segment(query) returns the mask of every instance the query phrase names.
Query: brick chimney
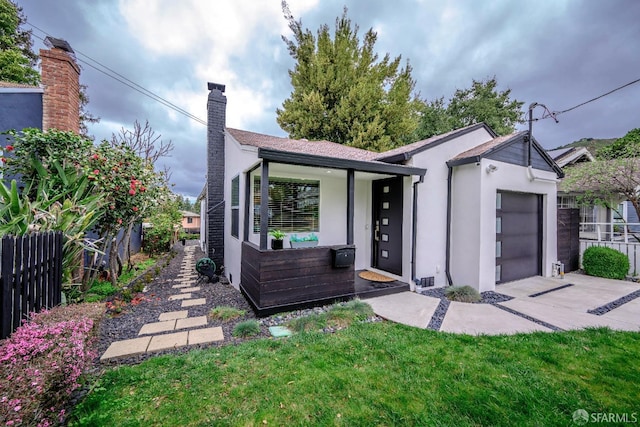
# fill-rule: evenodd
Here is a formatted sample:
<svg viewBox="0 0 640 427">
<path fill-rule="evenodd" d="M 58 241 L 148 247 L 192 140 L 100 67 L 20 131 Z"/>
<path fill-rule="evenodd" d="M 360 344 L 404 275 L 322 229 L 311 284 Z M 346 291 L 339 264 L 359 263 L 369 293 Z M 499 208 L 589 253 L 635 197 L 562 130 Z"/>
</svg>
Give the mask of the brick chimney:
<svg viewBox="0 0 640 427">
<path fill-rule="evenodd" d="M 219 266 L 224 266 L 224 217 L 225 209 L 224 200 L 225 154 L 226 100 L 224 94 L 225 86 L 217 83 L 208 83 L 209 92 L 207 106 L 207 191 L 207 229 L 206 233 L 207 255 Z"/>
<path fill-rule="evenodd" d="M 66 41 L 47 36 L 44 43 L 52 49 L 48 50 L 40 49 L 42 82 L 44 87 L 43 108 L 43 130 L 47 130 L 52 128 L 79 133 L 80 95 L 79 77 L 80 69 L 75 60 L 74 51 Z"/>
</svg>

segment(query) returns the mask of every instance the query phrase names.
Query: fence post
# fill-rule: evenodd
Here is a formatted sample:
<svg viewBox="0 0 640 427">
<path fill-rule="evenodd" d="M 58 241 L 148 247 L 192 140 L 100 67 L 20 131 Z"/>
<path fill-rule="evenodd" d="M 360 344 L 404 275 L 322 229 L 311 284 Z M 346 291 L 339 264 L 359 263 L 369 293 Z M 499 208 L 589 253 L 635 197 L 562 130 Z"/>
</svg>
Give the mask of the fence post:
<svg viewBox="0 0 640 427">
<path fill-rule="evenodd" d="M 0 335 L 0 339 L 4 339 L 10 335 L 12 331 L 12 321 L 13 285 L 12 280 L 13 276 L 14 252 L 14 240 L 11 235 L 2 237 L 2 246 L 1 275 L 2 287 L 0 295 L 2 312 L 0 318 L 0 324 L 1 328 Z"/>
</svg>

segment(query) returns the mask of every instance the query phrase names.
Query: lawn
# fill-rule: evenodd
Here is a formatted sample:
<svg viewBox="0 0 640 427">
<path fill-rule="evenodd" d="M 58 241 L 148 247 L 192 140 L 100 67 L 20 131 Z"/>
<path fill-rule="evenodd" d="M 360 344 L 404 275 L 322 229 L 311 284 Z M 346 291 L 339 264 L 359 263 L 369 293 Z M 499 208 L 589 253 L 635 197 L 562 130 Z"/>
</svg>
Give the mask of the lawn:
<svg viewBox="0 0 640 427">
<path fill-rule="evenodd" d="M 599 329 L 558 333 L 540 333 L 493 337 L 456 335 L 412 328 L 388 322 L 355 324 L 334 334 L 304 333 L 282 340 L 256 340 L 239 345 L 192 352 L 186 355 L 156 357 L 134 367 L 121 367 L 107 371 L 74 412 L 72 425 L 137 426 L 274 425 L 278 426 L 315 425 L 375 426 L 418 425 L 464 426 L 469 425 L 539 426 L 573 425 L 572 414 L 579 408 L 591 413 L 601 412 L 627 414 L 640 412 L 640 334 Z"/>
</svg>

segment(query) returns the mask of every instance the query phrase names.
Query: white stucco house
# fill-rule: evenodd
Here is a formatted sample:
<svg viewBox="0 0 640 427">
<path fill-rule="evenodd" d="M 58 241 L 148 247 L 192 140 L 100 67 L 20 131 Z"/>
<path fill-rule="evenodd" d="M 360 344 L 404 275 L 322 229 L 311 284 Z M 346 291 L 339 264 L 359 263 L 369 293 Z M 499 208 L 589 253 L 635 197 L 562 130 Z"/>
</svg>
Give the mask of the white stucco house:
<svg viewBox="0 0 640 427">
<path fill-rule="evenodd" d="M 563 172 L 534 139 L 530 144 L 525 132 L 499 137 L 485 124 L 473 125 L 382 153 L 371 152 L 326 141 L 290 140 L 226 127 L 224 86 L 210 83 L 208 103 L 208 163 L 207 182 L 202 194 L 202 245 L 208 256 L 224 267 L 224 274 L 234 286 L 240 289 L 259 312 L 279 311 L 295 305 L 358 295 L 358 272 L 367 270 L 383 274 L 412 291 L 418 285 L 469 285 L 481 291 L 495 290 L 496 284 L 534 275 L 550 276 L 556 257 L 556 182 Z M 289 240 L 312 234 L 318 237 L 318 247 L 291 250 Z M 287 232 L 283 250 L 271 250 L 269 232 L 272 228 Z"/>
</svg>

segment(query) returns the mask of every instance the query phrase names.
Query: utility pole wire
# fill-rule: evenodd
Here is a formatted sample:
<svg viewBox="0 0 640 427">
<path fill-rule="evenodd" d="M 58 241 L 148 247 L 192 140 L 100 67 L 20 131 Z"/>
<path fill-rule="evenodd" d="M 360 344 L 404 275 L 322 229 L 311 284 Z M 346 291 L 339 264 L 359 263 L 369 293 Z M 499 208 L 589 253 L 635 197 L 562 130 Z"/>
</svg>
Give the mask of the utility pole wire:
<svg viewBox="0 0 640 427">
<path fill-rule="evenodd" d="M 621 86 L 601 95 L 589 100 L 567 109 L 563 110 L 559 112 L 555 112 L 551 115 L 556 116 L 571 111 L 587 104 L 604 97 L 609 95 L 617 91 L 634 84 L 640 82 L 640 78 Z M 548 118 L 547 116 L 542 118 Z"/>
<path fill-rule="evenodd" d="M 206 126 L 207 122 L 172 103 L 140 85 L 136 83 L 112 69 L 104 65 L 85 54 L 80 51 L 73 49 L 79 54 L 98 64 L 101 67 L 109 71 L 108 72 L 84 60 L 77 58 L 78 61 L 94 69 L 140 93 L 197 122 Z M 34 25 L 29 22 L 26 22 L 28 25 L 49 36 L 47 32 Z M 43 38 L 33 33 L 33 36 L 43 41 Z M 110 72 L 116 75 L 108 74 Z"/>
</svg>

